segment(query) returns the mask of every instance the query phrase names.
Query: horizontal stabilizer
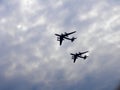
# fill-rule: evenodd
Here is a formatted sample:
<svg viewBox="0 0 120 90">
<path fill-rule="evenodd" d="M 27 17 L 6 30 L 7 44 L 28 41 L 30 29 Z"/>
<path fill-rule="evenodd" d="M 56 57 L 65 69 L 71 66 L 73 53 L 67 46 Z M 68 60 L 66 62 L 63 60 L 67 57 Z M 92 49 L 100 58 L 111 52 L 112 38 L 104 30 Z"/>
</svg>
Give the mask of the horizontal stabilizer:
<svg viewBox="0 0 120 90">
<path fill-rule="evenodd" d="M 82 58 L 86 59 L 88 56 L 86 55 Z"/>
<path fill-rule="evenodd" d="M 71 42 L 73 42 L 76 38 L 74 36 L 72 39 L 71 37 Z"/>
</svg>

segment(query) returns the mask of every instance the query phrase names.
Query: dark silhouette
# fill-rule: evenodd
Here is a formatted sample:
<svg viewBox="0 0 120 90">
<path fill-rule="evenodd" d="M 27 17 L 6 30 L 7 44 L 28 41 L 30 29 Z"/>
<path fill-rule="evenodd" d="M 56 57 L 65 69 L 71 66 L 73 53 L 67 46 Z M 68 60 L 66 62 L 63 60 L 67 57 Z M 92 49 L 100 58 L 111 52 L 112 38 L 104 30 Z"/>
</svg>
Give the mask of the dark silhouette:
<svg viewBox="0 0 120 90">
<path fill-rule="evenodd" d="M 120 90 L 120 81 L 119 83 L 115 89 L 116 90 Z"/>
<path fill-rule="evenodd" d="M 84 54 L 88 52 L 88 51 L 84 52 L 81 52 L 73 54 L 74 53 L 70 53 L 72 56 L 72 58 L 74 61 L 73 60 L 74 64 L 76 60 L 79 56 L 79 58 L 83 58 L 85 60 L 88 56 L 87 55 L 81 56 Z"/>
<path fill-rule="evenodd" d="M 67 37 L 70 35 L 76 32 L 75 30 L 74 32 L 66 33 L 65 31 L 64 35 L 62 32 L 59 36 L 59 34 L 55 34 L 57 37 L 57 41 L 60 41 L 60 44 L 61 46 L 64 39 L 71 40 L 72 43 L 76 38 L 75 37 L 69 38 Z"/>
</svg>

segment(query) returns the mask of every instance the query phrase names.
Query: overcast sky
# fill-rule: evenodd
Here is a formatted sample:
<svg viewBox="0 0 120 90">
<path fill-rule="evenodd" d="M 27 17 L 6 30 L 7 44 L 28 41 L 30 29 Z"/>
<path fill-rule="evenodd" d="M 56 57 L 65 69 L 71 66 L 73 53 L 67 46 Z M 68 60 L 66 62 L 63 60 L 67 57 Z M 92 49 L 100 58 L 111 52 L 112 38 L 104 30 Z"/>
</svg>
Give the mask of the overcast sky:
<svg viewBox="0 0 120 90">
<path fill-rule="evenodd" d="M 114 90 L 118 85 L 120 81 L 120 0 L 0 0 L 0 90 Z M 70 32 L 73 31 L 78 31 L 73 35 L 78 38 L 72 43 L 68 41 L 63 42 L 62 46 L 59 46 L 59 42 L 54 34 L 57 33 Z M 85 51 L 89 49 L 89 56 L 86 60 L 78 59 L 74 64 L 69 53 L 73 53 L 81 51 Z"/>
</svg>

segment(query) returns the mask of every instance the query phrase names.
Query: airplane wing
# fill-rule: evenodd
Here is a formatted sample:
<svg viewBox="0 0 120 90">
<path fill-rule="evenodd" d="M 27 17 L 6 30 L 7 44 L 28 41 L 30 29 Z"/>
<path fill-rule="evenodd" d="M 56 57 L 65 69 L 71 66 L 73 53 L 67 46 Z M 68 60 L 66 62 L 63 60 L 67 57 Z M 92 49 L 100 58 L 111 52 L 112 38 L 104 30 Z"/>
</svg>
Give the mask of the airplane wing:
<svg viewBox="0 0 120 90">
<path fill-rule="evenodd" d="M 61 36 L 59 34 L 55 34 L 57 36 Z"/>
<path fill-rule="evenodd" d="M 70 55 L 74 55 L 76 54 L 70 53 Z"/>
<path fill-rule="evenodd" d="M 80 52 L 80 54 L 84 54 L 88 52 L 89 51 L 84 51 L 86 52 Z"/>
<path fill-rule="evenodd" d="M 63 37 L 60 35 L 58 34 L 54 34 L 59 37 L 58 40 L 59 42 L 60 40 L 60 45 L 62 45 Z"/>
<path fill-rule="evenodd" d="M 74 64 L 77 58 L 75 56 L 74 59 Z"/>
<path fill-rule="evenodd" d="M 73 55 L 76 55 L 72 53 L 69 54 L 72 55 L 72 58 L 74 61 L 73 60 L 74 64 L 77 58 Z"/>
<path fill-rule="evenodd" d="M 63 39 L 64 38 L 60 38 L 60 45 L 62 45 Z"/>
<path fill-rule="evenodd" d="M 77 31 L 72 31 L 74 32 L 67 33 L 64 35 L 69 35 L 75 33 Z"/>
</svg>

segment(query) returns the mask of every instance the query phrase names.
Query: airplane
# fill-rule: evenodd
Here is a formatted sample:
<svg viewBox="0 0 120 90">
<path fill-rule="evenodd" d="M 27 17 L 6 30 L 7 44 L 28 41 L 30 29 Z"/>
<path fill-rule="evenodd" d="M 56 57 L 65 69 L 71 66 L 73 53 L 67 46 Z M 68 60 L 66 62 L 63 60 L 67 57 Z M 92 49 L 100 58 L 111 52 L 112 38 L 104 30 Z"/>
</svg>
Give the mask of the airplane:
<svg viewBox="0 0 120 90">
<path fill-rule="evenodd" d="M 79 58 L 83 58 L 85 60 L 88 56 L 87 55 L 81 56 L 84 54 L 88 52 L 89 51 L 84 51 L 86 52 L 79 52 L 74 54 L 72 53 L 69 54 L 72 55 L 72 58 L 74 61 L 73 60 L 74 64 L 76 60 L 79 56 Z"/>
<path fill-rule="evenodd" d="M 60 41 L 60 45 L 62 45 L 63 40 L 68 39 L 66 40 L 71 40 L 72 43 L 76 38 L 75 37 L 69 38 L 67 37 L 70 35 L 76 32 L 77 31 L 73 31 L 73 32 L 68 33 L 64 32 L 66 33 L 62 33 L 59 35 L 60 34 L 55 34 L 57 37 L 57 41 Z"/>
</svg>

